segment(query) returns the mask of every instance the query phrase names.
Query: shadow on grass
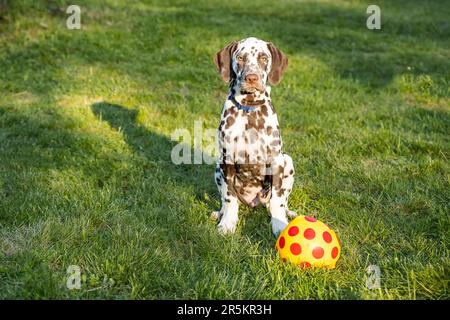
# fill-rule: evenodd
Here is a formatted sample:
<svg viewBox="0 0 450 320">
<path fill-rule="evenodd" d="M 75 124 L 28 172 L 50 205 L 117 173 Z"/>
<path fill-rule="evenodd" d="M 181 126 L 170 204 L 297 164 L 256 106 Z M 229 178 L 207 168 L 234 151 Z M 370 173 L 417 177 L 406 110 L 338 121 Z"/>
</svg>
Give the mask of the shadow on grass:
<svg viewBox="0 0 450 320">
<path fill-rule="evenodd" d="M 192 187 L 195 195 L 200 200 L 205 201 L 205 193 L 216 193 L 216 188 L 214 181 L 214 166 L 203 164 L 199 165 L 189 164 L 185 164 L 175 165 L 171 159 L 171 151 L 178 142 L 171 140 L 165 136 L 157 133 L 152 132 L 136 123 L 137 110 L 133 109 L 128 109 L 124 107 L 106 102 L 102 102 L 91 105 L 93 111 L 100 119 L 108 122 L 112 128 L 122 132 L 127 143 L 136 153 L 144 156 L 146 160 L 153 164 L 155 169 L 161 171 L 162 175 L 178 184 Z M 191 150 L 192 156 L 195 150 Z"/>
</svg>

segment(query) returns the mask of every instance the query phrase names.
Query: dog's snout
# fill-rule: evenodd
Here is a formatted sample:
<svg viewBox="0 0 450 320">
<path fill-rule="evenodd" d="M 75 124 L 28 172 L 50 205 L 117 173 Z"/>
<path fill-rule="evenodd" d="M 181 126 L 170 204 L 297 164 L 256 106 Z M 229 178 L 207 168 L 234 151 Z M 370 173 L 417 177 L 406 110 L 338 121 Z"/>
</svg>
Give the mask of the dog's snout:
<svg viewBox="0 0 450 320">
<path fill-rule="evenodd" d="M 257 74 L 251 73 L 252 74 L 247 74 L 245 77 L 245 81 L 248 83 L 255 83 L 259 80 L 259 76 Z"/>
</svg>

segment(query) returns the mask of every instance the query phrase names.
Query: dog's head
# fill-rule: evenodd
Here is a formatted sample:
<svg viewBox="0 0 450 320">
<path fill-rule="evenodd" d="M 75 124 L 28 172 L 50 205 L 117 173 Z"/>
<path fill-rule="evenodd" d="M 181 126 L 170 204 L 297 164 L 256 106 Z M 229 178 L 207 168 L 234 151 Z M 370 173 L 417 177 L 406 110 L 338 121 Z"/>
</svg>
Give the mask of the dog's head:
<svg viewBox="0 0 450 320">
<path fill-rule="evenodd" d="M 256 38 L 250 37 L 237 42 L 232 42 L 216 54 L 214 61 L 219 72 L 224 81 L 228 82 L 234 81 L 242 94 L 247 93 L 253 93 L 257 91 L 264 92 L 268 82 L 272 85 L 278 84 L 288 64 L 288 59 L 283 53 L 270 42 L 266 42 Z"/>
</svg>

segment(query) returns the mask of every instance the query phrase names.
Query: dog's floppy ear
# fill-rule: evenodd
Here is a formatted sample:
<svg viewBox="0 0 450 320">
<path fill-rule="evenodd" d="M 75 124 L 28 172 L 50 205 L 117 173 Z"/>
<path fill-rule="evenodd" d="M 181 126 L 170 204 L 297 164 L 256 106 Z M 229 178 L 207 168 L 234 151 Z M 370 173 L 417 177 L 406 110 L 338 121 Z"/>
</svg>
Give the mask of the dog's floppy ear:
<svg viewBox="0 0 450 320">
<path fill-rule="evenodd" d="M 276 47 L 271 43 L 269 42 L 267 45 L 270 52 L 271 52 L 272 58 L 272 62 L 271 69 L 268 76 L 269 82 L 273 85 L 275 85 L 279 83 L 281 79 L 284 72 L 288 65 L 288 59 L 283 52 Z"/>
<path fill-rule="evenodd" d="M 224 81 L 229 82 L 233 78 L 234 72 L 232 68 L 232 56 L 237 47 L 237 42 L 233 41 L 221 50 L 217 52 L 214 58 L 214 62 L 221 76 Z"/>
</svg>

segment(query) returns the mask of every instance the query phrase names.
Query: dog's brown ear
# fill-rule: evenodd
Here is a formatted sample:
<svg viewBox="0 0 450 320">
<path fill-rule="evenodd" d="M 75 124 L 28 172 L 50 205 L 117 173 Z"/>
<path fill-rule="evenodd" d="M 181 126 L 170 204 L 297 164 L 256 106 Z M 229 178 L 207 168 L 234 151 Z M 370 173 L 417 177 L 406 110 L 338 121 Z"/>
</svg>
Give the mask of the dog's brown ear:
<svg viewBox="0 0 450 320">
<path fill-rule="evenodd" d="M 271 43 L 270 42 L 267 44 L 272 56 L 272 62 L 271 69 L 268 76 L 269 82 L 273 85 L 277 85 L 280 81 L 284 72 L 288 65 L 288 59 L 283 52 L 276 47 Z"/>
<path fill-rule="evenodd" d="M 232 68 L 232 56 L 237 47 L 237 42 L 235 41 L 229 44 L 221 50 L 217 52 L 214 58 L 214 62 L 221 76 L 224 81 L 228 82 L 232 79 L 234 72 Z"/>
</svg>

